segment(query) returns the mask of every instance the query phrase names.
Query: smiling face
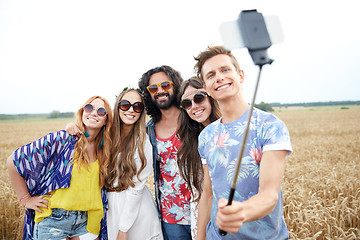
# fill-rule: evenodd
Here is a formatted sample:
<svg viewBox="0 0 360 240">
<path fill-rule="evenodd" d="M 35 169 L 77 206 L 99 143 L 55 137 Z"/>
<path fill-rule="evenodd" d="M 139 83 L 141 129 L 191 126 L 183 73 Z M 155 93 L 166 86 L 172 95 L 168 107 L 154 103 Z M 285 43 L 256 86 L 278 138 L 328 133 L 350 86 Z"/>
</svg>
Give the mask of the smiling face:
<svg viewBox="0 0 360 240">
<path fill-rule="evenodd" d="M 202 74 L 204 79 L 206 91 L 216 100 L 221 101 L 225 100 L 229 98 L 238 94 L 242 94 L 241 85 L 244 80 L 244 76 L 242 71 L 238 72 L 232 62 L 229 56 L 224 54 L 220 54 L 206 60 L 202 68 Z"/>
<path fill-rule="evenodd" d="M 154 101 L 156 105 L 159 109 L 167 109 L 173 105 L 175 98 L 174 89 L 173 85 L 169 90 L 165 90 L 160 87 L 159 87 L 157 92 L 154 94 L 150 94 L 152 99 L 152 101 Z M 155 84 L 159 84 L 166 81 L 171 81 L 167 75 L 163 72 L 159 72 L 154 74 L 150 77 L 149 84 L 150 85 Z"/>
<path fill-rule="evenodd" d="M 192 104 L 190 108 L 185 110 L 191 119 L 205 125 L 209 125 L 206 123 L 210 122 L 209 117 L 211 115 L 212 109 L 210 101 L 208 97 L 205 97 L 203 101 L 199 103 L 196 103 L 193 101 L 195 93 L 204 92 L 206 91 L 203 89 L 199 89 L 192 87 L 194 86 L 189 85 L 185 90 L 183 95 L 181 98 L 182 100 L 187 99 L 191 100 Z"/>
<path fill-rule="evenodd" d="M 107 120 L 107 115 L 103 116 L 99 116 L 97 112 L 98 109 L 102 107 L 103 108 L 105 108 L 105 104 L 104 101 L 99 98 L 95 98 L 92 102 L 89 103 L 93 106 L 93 110 L 90 112 L 83 111 L 82 118 L 82 120 L 85 126 L 85 130 L 90 129 L 99 129 L 105 125 Z"/>
<path fill-rule="evenodd" d="M 120 109 L 119 110 L 119 116 L 122 122 L 126 125 L 132 125 L 136 123 L 136 122 L 140 117 L 142 113 L 135 112 L 133 108 L 133 106 L 131 106 L 128 110 L 124 111 Z M 139 94 L 135 91 L 130 91 L 125 94 L 124 95 L 121 100 L 128 100 L 132 105 L 136 102 L 142 102 L 142 100 Z"/>
</svg>

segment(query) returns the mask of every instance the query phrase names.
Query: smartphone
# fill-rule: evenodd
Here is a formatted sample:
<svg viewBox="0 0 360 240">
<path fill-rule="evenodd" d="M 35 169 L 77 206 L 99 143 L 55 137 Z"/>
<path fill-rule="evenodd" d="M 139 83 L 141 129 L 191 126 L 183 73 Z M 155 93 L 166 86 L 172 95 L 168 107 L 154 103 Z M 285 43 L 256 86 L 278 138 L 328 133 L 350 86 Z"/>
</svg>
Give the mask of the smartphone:
<svg viewBox="0 0 360 240">
<path fill-rule="evenodd" d="M 245 47 L 237 19 L 233 21 L 224 22 L 220 25 L 219 30 L 224 47 L 230 50 L 237 49 Z M 280 23 L 278 16 L 264 16 L 264 20 L 268 31 L 271 42 L 274 44 L 280 43 L 284 41 L 284 35 Z"/>
</svg>

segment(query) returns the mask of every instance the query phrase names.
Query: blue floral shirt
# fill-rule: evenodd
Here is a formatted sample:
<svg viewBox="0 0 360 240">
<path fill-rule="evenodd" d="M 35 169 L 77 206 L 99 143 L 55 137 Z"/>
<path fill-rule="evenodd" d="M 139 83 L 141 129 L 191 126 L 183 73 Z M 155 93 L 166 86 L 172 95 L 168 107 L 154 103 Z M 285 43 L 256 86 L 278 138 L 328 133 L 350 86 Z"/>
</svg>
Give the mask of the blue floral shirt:
<svg viewBox="0 0 360 240">
<path fill-rule="evenodd" d="M 234 175 L 249 112 L 249 108 L 239 119 L 229 123 L 221 123 L 221 119 L 214 122 L 205 128 L 199 136 L 199 152 L 202 159 L 203 163 L 208 165 L 209 172 L 212 183 L 213 199 L 211 214 L 211 219 L 207 227 L 207 239 L 287 239 L 289 236 L 283 214 L 283 209 L 282 190 L 279 191 L 279 199 L 273 212 L 261 219 L 243 224 L 238 233 L 234 234 L 228 233 L 225 237 L 221 237 L 218 233 L 218 229 L 215 223 L 217 211 L 217 204 L 220 198 L 228 199 L 229 194 Z M 244 201 L 258 193 L 259 181 L 259 172 L 261 159 L 263 152 L 274 150 L 287 150 L 290 154 L 292 150 L 289 133 L 284 123 L 272 114 L 264 112 L 255 108 L 251 119 L 248 140 L 246 145 L 241 167 L 240 172 L 237 178 L 238 183 L 234 197 L 235 201 Z"/>
<path fill-rule="evenodd" d="M 74 155 L 74 148 L 77 141 L 77 138 L 68 134 L 64 130 L 52 133 L 51 133 L 33 142 L 19 148 L 13 152 L 13 160 L 18 173 L 25 179 L 28 190 L 31 196 L 43 195 L 54 190 L 62 188 L 68 188 L 70 184 L 72 168 L 73 165 L 71 161 Z M 23 235 L 23 239 L 32 239 L 35 213 L 33 209 L 26 209 L 24 222 Z M 100 239 L 107 239 L 106 220 L 107 199 L 104 187 L 102 190 L 102 197 L 104 208 L 104 216 L 101 223 Z"/>
</svg>

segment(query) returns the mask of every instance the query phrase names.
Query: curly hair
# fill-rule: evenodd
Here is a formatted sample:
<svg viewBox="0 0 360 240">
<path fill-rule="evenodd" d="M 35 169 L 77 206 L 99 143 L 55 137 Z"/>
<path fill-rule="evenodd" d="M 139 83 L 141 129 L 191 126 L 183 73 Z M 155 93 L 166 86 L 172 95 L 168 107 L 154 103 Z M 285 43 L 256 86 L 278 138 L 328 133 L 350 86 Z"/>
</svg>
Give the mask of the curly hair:
<svg viewBox="0 0 360 240">
<path fill-rule="evenodd" d="M 150 115 L 154 122 L 154 123 L 158 122 L 161 118 L 161 112 L 152 99 L 150 94 L 146 88 L 149 84 L 150 79 L 153 74 L 161 72 L 164 72 L 167 76 L 174 84 L 174 96 L 177 96 L 181 85 L 183 81 L 183 80 L 179 72 L 175 70 L 171 67 L 170 66 L 162 65 L 163 66 L 153 68 L 144 73 L 140 79 L 139 80 L 138 85 L 142 93 L 144 100 L 146 111 L 148 115 Z M 181 106 L 180 105 L 180 103 L 176 97 L 173 104 L 177 107 Z"/>
<path fill-rule="evenodd" d="M 217 55 L 223 54 L 229 56 L 235 68 L 239 73 L 241 69 L 237 60 L 233 55 L 230 50 L 225 49 L 223 46 L 208 46 L 206 50 L 198 54 L 198 56 L 193 58 L 197 61 L 194 67 L 194 71 L 196 72 L 198 78 L 204 83 L 204 77 L 202 74 L 202 68 L 205 62 L 209 59 Z"/>
<path fill-rule="evenodd" d="M 181 140 L 182 144 L 178 151 L 178 164 L 180 173 L 183 178 L 187 183 L 191 192 L 194 196 L 194 190 L 196 189 L 199 194 L 196 200 L 200 199 L 201 194 L 202 190 L 203 176 L 203 168 L 200 156 L 198 152 L 198 137 L 200 133 L 205 127 L 203 124 L 196 121 L 190 118 L 186 110 L 182 109 L 179 116 L 179 128 L 177 133 L 180 140 Z M 186 89 L 191 86 L 197 89 L 203 89 L 203 85 L 197 77 L 192 77 L 185 81 L 182 85 L 179 92 L 178 99 L 180 101 Z M 217 103 L 212 97 L 208 96 L 211 106 L 212 110 L 209 118 L 210 122 L 217 120 L 220 116 L 219 108 Z"/>
<path fill-rule="evenodd" d="M 96 99 L 101 99 L 104 103 L 104 108 L 106 109 L 107 115 L 106 123 L 100 130 L 98 134 L 95 139 L 96 144 L 99 146 L 96 150 L 96 159 L 98 159 L 100 168 L 100 185 L 102 188 L 105 184 L 105 176 L 104 169 L 106 169 L 106 162 L 110 157 L 110 146 L 111 144 L 110 131 L 113 121 L 113 117 L 111 107 L 109 103 L 105 98 L 98 96 L 93 96 L 88 99 L 77 112 L 75 116 L 76 118 L 75 123 L 83 133 L 85 130 L 85 126 L 82 120 L 83 112 L 83 107 L 87 104 L 91 102 Z M 88 168 L 90 161 L 90 159 L 87 153 L 87 143 L 86 136 L 83 134 L 78 140 L 75 146 L 76 154 L 72 161 L 78 160 L 78 169 L 80 170 L 81 165 L 83 164 Z"/>
<path fill-rule="evenodd" d="M 143 171 L 146 166 L 146 159 L 144 151 L 144 147 L 146 138 L 145 121 L 145 114 L 143 110 L 138 120 L 134 123 L 132 128 L 128 135 L 121 141 L 123 133 L 122 132 L 122 125 L 124 124 L 119 115 L 119 103 L 127 93 L 132 91 L 138 93 L 143 104 L 144 102 L 138 89 L 126 88 L 117 96 L 114 107 L 114 118 L 113 125 L 111 129 L 112 146 L 111 151 L 111 157 L 109 158 L 107 170 L 105 187 L 108 188 L 114 189 L 114 183 L 117 179 L 118 184 L 115 188 L 118 191 L 126 190 L 130 187 L 136 186 L 132 178 L 136 175 L 139 180 L 139 174 Z M 134 159 L 134 155 L 137 150 L 141 161 L 141 166 L 138 172 Z"/>
</svg>

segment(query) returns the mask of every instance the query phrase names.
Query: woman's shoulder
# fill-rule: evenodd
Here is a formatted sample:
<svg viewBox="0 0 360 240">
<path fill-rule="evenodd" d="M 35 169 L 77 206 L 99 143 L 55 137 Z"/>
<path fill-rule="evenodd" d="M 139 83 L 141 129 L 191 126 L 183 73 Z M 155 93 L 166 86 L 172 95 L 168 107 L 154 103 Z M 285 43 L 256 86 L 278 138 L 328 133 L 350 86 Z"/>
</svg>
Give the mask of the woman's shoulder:
<svg viewBox="0 0 360 240">
<path fill-rule="evenodd" d="M 48 137 L 58 139 L 65 139 L 69 137 L 70 135 L 64 130 L 59 130 L 57 131 L 48 133 L 48 134 L 43 137 Z"/>
<path fill-rule="evenodd" d="M 48 134 L 47 136 L 55 141 L 59 141 L 63 144 L 65 144 L 67 142 L 72 142 L 77 140 L 77 136 L 75 136 L 71 135 L 64 130 L 58 130 L 60 131 L 53 132 Z"/>
<path fill-rule="evenodd" d="M 77 137 L 69 135 L 65 130 L 58 130 L 60 131 L 52 132 L 51 132 L 32 142 L 24 146 L 36 146 L 38 147 L 43 146 L 45 147 L 54 145 L 63 145 L 67 143 L 68 142 L 76 142 Z"/>
</svg>

